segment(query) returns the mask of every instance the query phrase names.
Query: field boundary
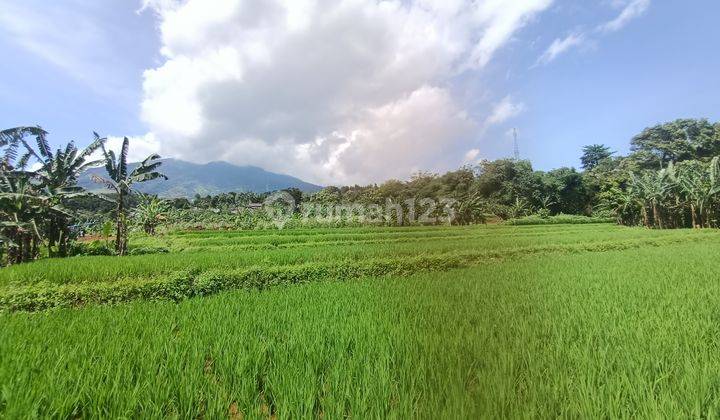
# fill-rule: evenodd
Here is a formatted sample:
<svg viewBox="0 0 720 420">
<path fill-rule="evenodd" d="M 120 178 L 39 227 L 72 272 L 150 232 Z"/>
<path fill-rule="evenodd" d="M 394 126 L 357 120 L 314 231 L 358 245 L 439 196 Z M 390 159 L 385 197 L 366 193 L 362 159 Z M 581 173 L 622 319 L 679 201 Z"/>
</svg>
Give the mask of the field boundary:
<svg viewBox="0 0 720 420">
<path fill-rule="evenodd" d="M 257 266 L 231 270 L 215 269 L 205 270 L 182 270 L 153 278 L 129 279 L 107 283 L 87 283 L 54 285 L 40 284 L 13 287 L 9 290 L 0 291 L 0 312 L 40 311 L 58 307 L 81 307 L 88 304 L 115 304 L 135 300 L 168 300 L 177 301 L 199 296 L 204 296 L 227 290 L 240 289 L 262 289 L 273 286 L 306 283 L 317 281 L 338 281 L 361 277 L 406 276 L 417 273 L 440 271 L 477 266 L 482 264 L 541 255 L 617 251 L 647 247 L 659 247 L 691 242 L 699 242 L 708 238 L 695 235 L 687 235 L 682 237 L 612 241 L 584 244 L 532 246 L 490 251 L 471 251 L 417 255 L 413 257 L 375 258 L 362 261 L 341 261 L 330 263 L 308 263 L 292 265 Z"/>
</svg>

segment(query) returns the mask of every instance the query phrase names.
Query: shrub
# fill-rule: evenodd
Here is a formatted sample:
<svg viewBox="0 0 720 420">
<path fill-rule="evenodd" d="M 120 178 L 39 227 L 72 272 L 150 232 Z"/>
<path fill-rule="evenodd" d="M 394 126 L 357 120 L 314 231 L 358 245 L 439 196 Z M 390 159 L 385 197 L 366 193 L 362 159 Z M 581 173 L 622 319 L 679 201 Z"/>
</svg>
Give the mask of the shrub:
<svg viewBox="0 0 720 420">
<path fill-rule="evenodd" d="M 106 242 L 97 240 L 90 242 L 75 242 L 71 244 L 69 251 L 69 256 L 101 256 L 114 255 L 115 251 Z"/>
</svg>

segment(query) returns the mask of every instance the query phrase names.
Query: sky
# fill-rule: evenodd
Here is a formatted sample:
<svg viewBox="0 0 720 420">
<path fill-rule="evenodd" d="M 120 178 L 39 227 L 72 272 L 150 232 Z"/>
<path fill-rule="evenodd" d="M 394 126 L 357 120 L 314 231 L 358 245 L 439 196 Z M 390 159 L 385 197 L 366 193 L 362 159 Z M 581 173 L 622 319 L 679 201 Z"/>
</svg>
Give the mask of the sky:
<svg viewBox="0 0 720 420">
<path fill-rule="evenodd" d="M 200 163 L 221 160 L 243 165 L 252 165 L 322 184 L 376 183 L 391 178 L 406 179 L 416 171 L 442 172 L 484 160 L 513 156 L 512 129 L 517 130 L 521 158 L 531 160 L 537 170 L 579 165 L 581 147 L 601 142 L 619 153 L 627 153 L 630 139 L 646 127 L 679 118 L 720 119 L 720 27 L 715 21 L 720 12 L 717 0 L 384 0 L 54 0 L 0 0 L 0 128 L 38 124 L 50 132 L 51 144 L 59 145 L 71 140 L 86 146 L 96 130 L 115 148 L 123 135 L 131 138 L 131 158 L 137 160 L 154 153 Z"/>
</svg>

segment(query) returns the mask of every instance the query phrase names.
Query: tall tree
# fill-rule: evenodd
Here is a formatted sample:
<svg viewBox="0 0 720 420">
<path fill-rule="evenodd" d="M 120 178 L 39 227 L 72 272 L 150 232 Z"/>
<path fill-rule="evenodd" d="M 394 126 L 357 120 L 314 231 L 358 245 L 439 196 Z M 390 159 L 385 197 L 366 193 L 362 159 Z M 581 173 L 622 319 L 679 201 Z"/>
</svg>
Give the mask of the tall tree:
<svg viewBox="0 0 720 420">
<path fill-rule="evenodd" d="M 642 164 L 645 169 L 660 169 L 670 162 L 678 162 L 691 159 L 703 159 L 708 160 L 720 153 L 720 138 L 717 134 L 716 127 L 704 119 L 699 120 L 691 119 L 680 119 L 645 129 L 631 140 L 631 157 Z"/>
<path fill-rule="evenodd" d="M 555 213 L 578 214 L 588 212 L 588 207 L 591 200 L 587 193 L 582 175 L 573 168 L 564 167 L 552 170 L 544 174 L 543 179 L 544 188 L 546 196 L 552 197 L 553 204 L 549 206 Z"/>
<path fill-rule="evenodd" d="M 583 169 L 590 170 L 594 168 L 599 165 L 602 161 L 611 157 L 614 153 L 607 146 L 600 144 L 594 144 L 583 147 L 582 151 L 581 162 Z"/>
<path fill-rule="evenodd" d="M 109 178 L 93 176 L 94 181 L 102 184 L 115 193 L 116 203 L 116 215 L 117 219 L 116 228 L 116 241 L 115 245 L 118 255 L 125 255 L 127 251 L 127 227 L 126 200 L 132 191 L 132 186 L 136 183 L 144 182 L 160 178 L 167 179 L 165 175 L 157 171 L 162 163 L 158 154 L 152 154 L 138 164 L 133 170 L 129 172 L 128 163 L 129 138 L 125 137 L 118 157 L 112 150 L 108 151 L 103 142 L 101 146 L 105 163 L 105 168 Z M 95 133 L 96 139 L 101 138 Z"/>
</svg>

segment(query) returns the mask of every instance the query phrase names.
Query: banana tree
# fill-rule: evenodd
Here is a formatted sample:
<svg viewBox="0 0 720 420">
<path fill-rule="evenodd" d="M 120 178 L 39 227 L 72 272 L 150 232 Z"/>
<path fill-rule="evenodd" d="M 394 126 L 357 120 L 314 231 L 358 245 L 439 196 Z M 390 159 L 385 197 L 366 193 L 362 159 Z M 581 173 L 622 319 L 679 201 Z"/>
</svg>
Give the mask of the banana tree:
<svg viewBox="0 0 720 420">
<path fill-rule="evenodd" d="M 30 261 L 38 257 L 39 253 L 39 247 L 44 241 L 38 225 L 38 221 L 42 222 L 47 216 L 69 215 L 63 207 L 52 202 L 51 198 L 43 193 L 26 173 L 19 172 L 3 172 L 0 176 L 0 213 L 2 217 L 0 224 L 0 230 L 3 242 L 8 247 L 8 265 Z"/>
<path fill-rule="evenodd" d="M 162 163 L 158 154 L 152 154 L 141 162 L 130 172 L 127 161 L 128 157 L 129 139 L 125 137 L 118 157 L 112 150 L 106 150 L 104 142 L 100 145 L 104 158 L 105 167 L 108 177 L 106 178 L 95 175 L 91 178 L 96 182 L 102 184 L 111 191 L 115 193 L 117 222 L 116 227 L 116 252 L 121 256 L 127 253 L 127 218 L 125 201 L 131 193 L 134 184 L 161 178 L 166 179 L 168 178 L 157 170 Z M 96 140 L 100 138 L 95 132 Z"/>
<path fill-rule="evenodd" d="M 142 195 L 142 201 L 135 209 L 134 215 L 138 223 L 142 225 L 144 232 L 149 235 L 154 235 L 156 227 L 163 221 L 164 221 L 169 210 L 169 206 L 166 200 L 163 200 L 155 196 Z"/>
<path fill-rule="evenodd" d="M 2 130 L 0 132 L 0 148 L 4 148 L 0 160 L 0 170 L 7 171 L 9 170 L 24 169 L 32 155 L 28 150 L 32 148 L 25 137 L 34 136 L 39 147 L 47 146 L 46 137 L 48 133 L 40 127 L 28 127 L 23 126 Z M 19 155 L 20 151 L 23 145 L 26 151 L 23 155 Z"/>
<path fill-rule="evenodd" d="M 625 225 L 634 225 L 639 222 L 638 217 L 642 210 L 644 203 L 642 199 L 635 194 L 632 188 L 624 190 L 618 187 L 611 188 L 611 190 L 601 193 L 601 202 L 598 207 L 601 210 L 606 210 L 614 213 L 618 224 Z M 647 216 L 646 213 L 642 216 Z M 642 222 L 645 223 L 645 218 Z"/>
<path fill-rule="evenodd" d="M 709 181 L 710 185 L 708 191 L 708 195 L 710 196 L 709 203 L 710 204 L 715 201 L 717 197 L 720 192 L 720 157 L 716 156 L 711 161 L 708 169 Z M 710 217 L 709 206 L 707 209 L 707 222 L 709 226 L 710 221 Z"/>
<path fill-rule="evenodd" d="M 105 139 L 97 138 L 85 149 L 79 150 L 72 141 L 63 148 L 59 148 L 53 153 L 44 137 L 37 139 L 38 146 L 37 151 L 27 146 L 28 154 L 35 158 L 41 166 L 35 175 L 45 193 L 50 199 L 52 206 L 63 206 L 68 200 L 79 197 L 92 195 L 77 185 L 78 177 L 89 168 L 102 164 L 104 160 L 93 160 L 92 155 L 104 145 Z M 50 256 L 67 256 L 70 233 L 71 218 L 62 213 L 52 213 L 46 219 L 46 227 L 49 252 Z"/>
<path fill-rule="evenodd" d="M 42 205 L 43 212 L 37 218 L 35 227 L 41 231 L 47 240 L 49 256 L 66 256 L 70 237 L 70 227 L 72 216 L 62 209 L 68 200 L 88 194 L 76 185 L 79 177 L 87 168 L 101 164 L 102 160 L 91 160 L 92 154 L 97 151 L 105 140 L 97 138 L 88 147 L 81 151 L 71 142 L 53 152 L 47 140 L 47 132 L 39 127 L 18 127 L 0 131 L 0 147 L 4 148 L 0 164 L 0 170 L 11 178 L 25 178 L 31 182 L 36 195 L 40 194 L 48 200 Z M 38 169 L 27 171 L 26 167 L 33 160 L 39 165 Z M 28 137 L 34 137 L 35 141 L 28 141 Z"/>
<path fill-rule="evenodd" d="M 629 187 L 629 191 L 632 197 L 640 204 L 641 210 L 641 216 L 645 227 L 650 228 L 651 226 L 648 208 L 652 208 L 652 200 L 650 192 L 651 190 L 651 179 L 647 174 L 643 176 L 638 176 L 634 174 L 631 174 Z"/>
<path fill-rule="evenodd" d="M 648 209 L 652 212 L 652 226 L 662 229 L 666 226 L 663 219 L 663 205 L 667 199 L 671 195 L 675 185 L 672 179 L 671 171 L 666 168 L 656 172 L 646 172 L 640 176 L 633 174 L 631 176 L 630 191 L 641 204 L 643 221 L 646 227 L 651 227 Z"/>
<path fill-rule="evenodd" d="M 38 256 L 38 243 L 42 240 L 35 220 L 41 220 L 42 208 L 47 204 L 45 198 L 40 196 L 37 184 L 32 182 L 36 175 L 34 172 L 25 170 L 32 155 L 27 151 L 20 155 L 22 148 L 29 149 L 26 137 L 34 135 L 41 143 L 47 133 L 39 127 L 17 127 L 0 131 L 0 145 L 2 152 L 0 159 L 0 239 L 3 251 L 7 248 L 7 263 L 12 264 L 30 261 Z"/>
<path fill-rule="evenodd" d="M 456 219 L 459 224 L 464 225 L 475 223 L 480 223 L 485 224 L 487 221 L 485 214 L 487 210 L 487 205 L 484 199 L 477 194 L 472 194 L 460 200 L 457 206 L 457 210 Z"/>
<path fill-rule="evenodd" d="M 704 168 L 697 165 L 686 167 L 678 177 L 678 182 L 683 195 L 689 203 L 693 228 L 710 227 L 711 221 L 711 208 L 717 197 L 720 192 L 720 157 L 713 158 L 708 167 Z"/>
</svg>

